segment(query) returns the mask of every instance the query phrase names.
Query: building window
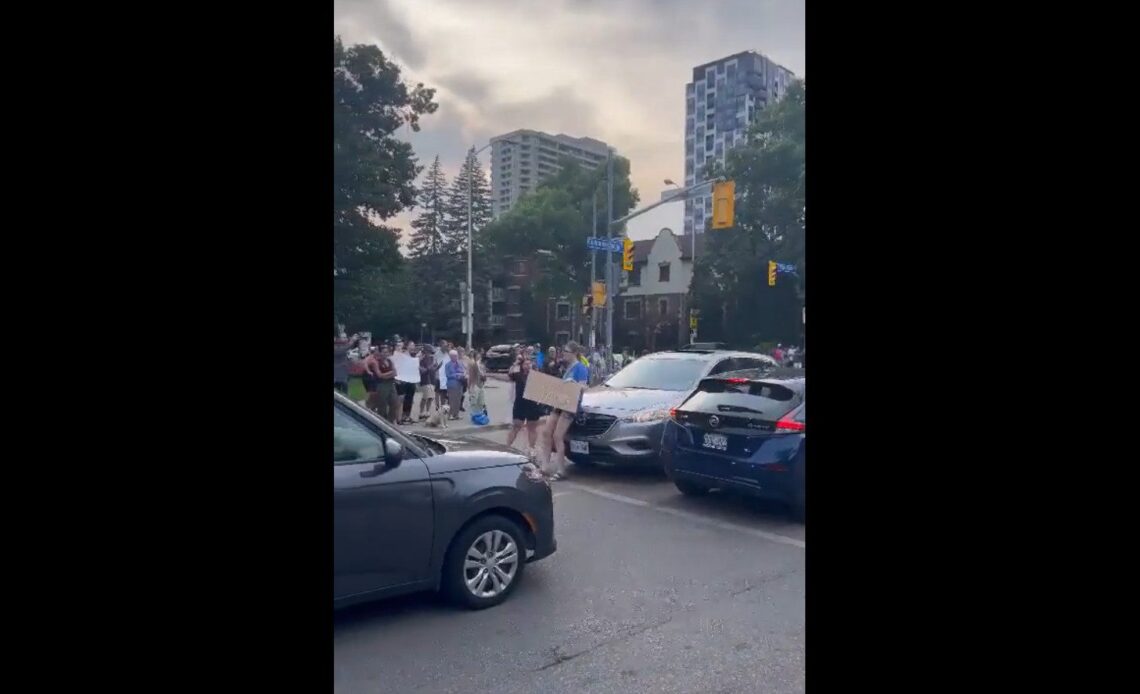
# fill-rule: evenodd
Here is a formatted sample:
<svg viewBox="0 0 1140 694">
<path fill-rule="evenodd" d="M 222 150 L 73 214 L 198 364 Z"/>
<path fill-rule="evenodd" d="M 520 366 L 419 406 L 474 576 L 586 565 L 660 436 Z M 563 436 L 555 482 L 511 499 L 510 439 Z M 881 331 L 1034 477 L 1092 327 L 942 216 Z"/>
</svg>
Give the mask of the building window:
<svg viewBox="0 0 1140 694">
<path fill-rule="evenodd" d="M 717 65 L 717 73 L 720 74 L 725 74 L 725 64 L 721 64 Z"/>
<path fill-rule="evenodd" d="M 639 299 L 630 299 L 625 302 L 625 312 L 624 317 L 628 320 L 633 320 L 640 319 L 641 315 L 641 305 Z"/>
<path fill-rule="evenodd" d="M 668 301 L 665 297 L 659 300 L 659 315 L 663 317 L 668 316 Z"/>
<path fill-rule="evenodd" d="M 666 283 L 670 281 L 670 263 L 663 263 L 659 265 L 659 282 Z"/>
<path fill-rule="evenodd" d="M 705 150 L 712 150 L 714 147 L 714 134 L 708 134 L 705 139 Z"/>
<path fill-rule="evenodd" d="M 706 69 L 705 76 L 705 82 L 710 85 L 715 82 L 715 72 L 714 68 L 710 67 Z"/>
<path fill-rule="evenodd" d="M 570 336 L 568 332 L 562 331 L 564 332 L 557 332 L 555 335 L 555 342 L 557 346 L 562 346 L 569 342 L 569 338 Z"/>
<path fill-rule="evenodd" d="M 569 320 L 570 316 L 570 302 L 558 302 L 556 305 L 556 320 Z"/>
<path fill-rule="evenodd" d="M 635 262 L 634 269 L 628 273 L 628 285 L 632 287 L 641 286 L 641 270 L 643 265 Z"/>
<path fill-rule="evenodd" d="M 522 275 L 527 273 L 526 260 L 518 260 L 515 264 L 515 268 L 516 274 Z"/>
</svg>

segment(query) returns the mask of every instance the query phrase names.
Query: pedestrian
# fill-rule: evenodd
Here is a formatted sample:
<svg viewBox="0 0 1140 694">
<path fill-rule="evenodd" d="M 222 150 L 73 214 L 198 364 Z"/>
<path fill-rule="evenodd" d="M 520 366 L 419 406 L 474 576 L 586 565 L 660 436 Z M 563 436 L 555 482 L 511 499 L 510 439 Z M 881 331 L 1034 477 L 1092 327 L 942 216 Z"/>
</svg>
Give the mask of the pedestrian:
<svg viewBox="0 0 1140 694">
<path fill-rule="evenodd" d="M 390 422 L 394 423 L 398 420 L 400 408 L 396 385 L 396 372 L 394 363 L 391 357 L 393 351 L 386 342 L 380 349 L 380 354 L 376 360 L 378 375 L 378 383 L 376 391 L 377 410 L 379 415 Z"/>
<path fill-rule="evenodd" d="M 429 346 L 424 345 L 418 358 L 420 377 L 418 388 L 420 399 L 418 418 L 422 420 L 429 415 L 433 405 L 436 390 L 435 375 L 436 369 L 434 365 L 433 353 Z"/>
<path fill-rule="evenodd" d="M 782 344 L 778 343 L 776 347 L 772 350 L 771 356 L 776 360 L 778 364 L 783 365 L 784 361 L 784 351 L 782 348 Z"/>
<path fill-rule="evenodd" d="M 362 363 L 363 370 L 362 375 L 362 379 L 366 394 L 366 398 L 365 403 L 366 407 L 374 412 L 379 412 L 379 404 L 377 393 L 379 382 L 378 348 L 374 347 L 370 347 L 368 353 L 365 357 Z"/>
<path fill-rule="evenodd" d="M 577 412 L 554 409 L 545 421 L 539 453 L 540 468 L 553 480 L 560 479 L 566 475 L 565 442 L 566 434 Z M 562 360 L 566 367 L 563 380 L 578 383 L 585 387 L 588 383 L 589 373 L 587 366 L 581 362 L 582 349 L 575 341 L 569 341 L 563 349 Z"/>
<path fill-rule="evenodd" d="M 459 361 L 464 366 L 464 374 L 462 380 L 462 395 L 460 408 L 460 412 L 466 411 L 466 398 L 469 387 L 470 361 L 465 348 L 460 347 L 457 349 Z"/>
<path fill-rule="evenodd" d="M 527 379 L 532 368 L 532 362 L 524 354 L 520 354 L 509 370 L 508 376 L 514 386 L 514 396 L 512 412 L 512 423 L 506 446 L 512 446 L 521 429 L 525 426 L 527 431 L 528 451 L 528 457 L 534 458 L 537 439 L 537 425 L 543 414 L 540 404 L 524 397 Z"/>
<path fill-rule="evenodd" d="M 348 392 L 349 364 L 348 354 L 352 347 L 352 341 L 347 338 L 343 338 L 338 335 L 334 337 L 334 389 L 346 396 Z M 355 340 L 355 334 L 352 339 Z"/>
<path fill-rule="evenodd" d="M 403 378 L 397 375 L 397 390 L 402 399 L 402 407 L 400 424 L 412 424 L 411 413 L 415 396 L 418 386 L 419 378 L 418 374 L 409 374 L 406 369 Z M 409 340 L 401 344 L 399 355 L 402 362 L 410 359 L 416 359 L 416 346 L 414 342 Z"/>
<path fill-rule="evenodd" d="M 464 366 L 460 360 L 458 351 L 450 350 L 448 354 L 450 360 L 444 365 L 448 397 L 448 401 L 451 412 L 450 418 L 458 421 L 464 389 L 463 384 L 466 377 Z"/>
</svg>

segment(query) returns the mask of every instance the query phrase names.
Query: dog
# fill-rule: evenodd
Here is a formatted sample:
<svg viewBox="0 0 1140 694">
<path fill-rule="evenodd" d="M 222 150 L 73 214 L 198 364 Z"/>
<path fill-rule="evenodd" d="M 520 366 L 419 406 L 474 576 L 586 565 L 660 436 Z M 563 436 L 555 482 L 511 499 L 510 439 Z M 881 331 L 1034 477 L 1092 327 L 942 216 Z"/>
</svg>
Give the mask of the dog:
<svg viewBox="0 0 1140 694">
<path fill-rule="evenodd" d="M 450 404 L 444 403 L 439 409 L 432 412 L 426 421 L 426 426 L 434 428 L 448 428 L 448 421 L 450 413 Z"/>
</svg>

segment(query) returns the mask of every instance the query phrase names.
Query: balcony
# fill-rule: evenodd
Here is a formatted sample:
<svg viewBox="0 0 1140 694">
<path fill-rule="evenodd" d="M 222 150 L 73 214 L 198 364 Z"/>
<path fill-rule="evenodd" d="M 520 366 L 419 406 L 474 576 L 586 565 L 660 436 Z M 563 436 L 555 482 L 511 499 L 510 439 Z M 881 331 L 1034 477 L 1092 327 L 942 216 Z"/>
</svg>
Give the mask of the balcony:
<svg viewBox="0 0 1140 694">
<path fill-rule="evenodd" d="M 501 327 L 505 326 L 505 315 L 491 315 L 489 318 L 489 325 L 492 327 Z"/>
<path fill-rule="evenodd" d="M 491 295 L 492 302 L 502 302 L 506 301 L 506 290 L 503 288 L 497 288 L 492 288 Z"/>
</svg>

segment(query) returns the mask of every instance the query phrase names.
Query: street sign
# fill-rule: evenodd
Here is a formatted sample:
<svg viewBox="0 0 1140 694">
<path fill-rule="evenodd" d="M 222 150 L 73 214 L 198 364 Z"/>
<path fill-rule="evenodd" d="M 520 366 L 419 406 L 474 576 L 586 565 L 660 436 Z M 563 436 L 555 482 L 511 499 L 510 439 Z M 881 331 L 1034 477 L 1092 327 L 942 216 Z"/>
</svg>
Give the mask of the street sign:
<svg viewBox="0 0 1140 694">
<path fill-rule="evenodd" d="M 778 273 L 784 274 L 797 275 L 797 270 L 795 264 L 785 263 L 776 263 Z"/>
<path fill-rule="evenodd" d="M 587 250 L 615 252 L 622 252 L 622 238 L 618 237 L 608 239 L 603 237 L 587 237 Z"/>
</svg>

